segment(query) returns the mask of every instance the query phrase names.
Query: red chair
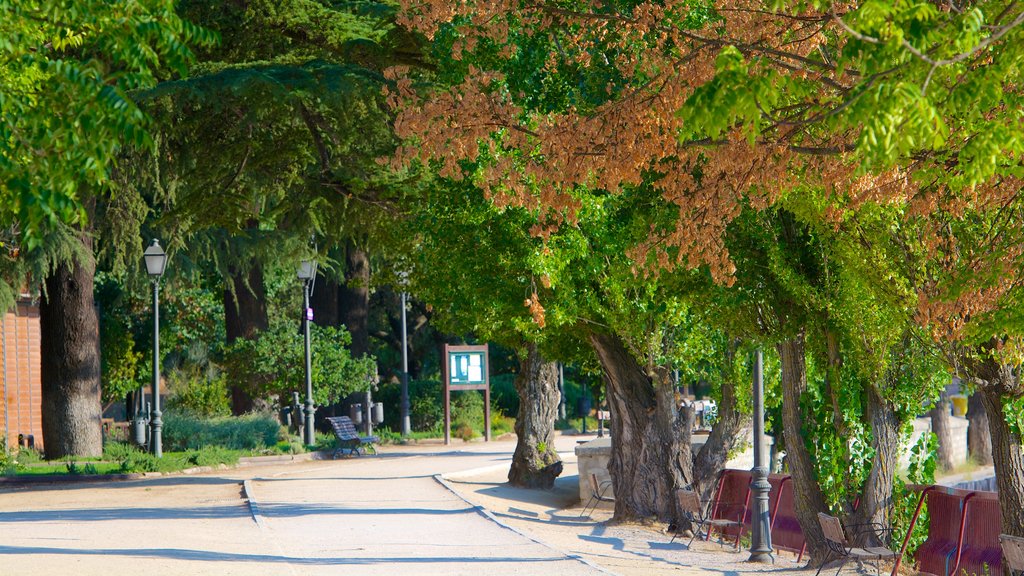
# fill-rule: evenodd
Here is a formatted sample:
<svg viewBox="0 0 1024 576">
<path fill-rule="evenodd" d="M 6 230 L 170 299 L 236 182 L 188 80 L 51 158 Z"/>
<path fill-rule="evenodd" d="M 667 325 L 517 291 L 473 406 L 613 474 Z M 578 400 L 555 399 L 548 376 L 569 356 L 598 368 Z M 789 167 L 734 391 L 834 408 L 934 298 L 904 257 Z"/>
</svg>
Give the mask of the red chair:
<svg viewBox="0 0 1024 576">
<path fill-rule="evenodd" d="M 718 485 L 712 505 L 710 519 L 716 520 L 718 519 L 735 521 L 739 518 L 749 526 L 748 514 L 750 493 L 751 471 L 747 470 L 725 469 L 720 475 Z M 730 538 L 738 538 L 743 526 L 742 522 L 739 526 L 716 527 L 722 535 Z"/>
<path fill-rule="evenodd" d="M 925 495 L 929 517 L 928 535 L 926 541 L 917 549 L 915 556 L 920 571 L 941 576 L 951 576 L 956 562 L 956 555 L 959 548 L 963 509 L 963 496 L 935 490 L 931 490 Z"/>
<path fill-rule="evenodd" d="M 771 513 L 771 531 L 773 547 L 796 553 L 801 553 L 805 545 L 805 539 L 800 525 L 795 513 L 793 483 L 790 476 L 784 476 L 779 483 L 777 492 L 771 502 L 775 503 Z"/>
<path fill-rule="evenodd" d="M 1001 514 L 996 492 L 973 492 L 964 498 L 964 511 L 965 519 L 963 537 L 958 562 L 952 574 L 959 576 L 965 574 L 969 576 L 989 574 L 994 575 L 1002 574 L 1002 552 L 999 538 L 1001 530 Z"/>
</svg>

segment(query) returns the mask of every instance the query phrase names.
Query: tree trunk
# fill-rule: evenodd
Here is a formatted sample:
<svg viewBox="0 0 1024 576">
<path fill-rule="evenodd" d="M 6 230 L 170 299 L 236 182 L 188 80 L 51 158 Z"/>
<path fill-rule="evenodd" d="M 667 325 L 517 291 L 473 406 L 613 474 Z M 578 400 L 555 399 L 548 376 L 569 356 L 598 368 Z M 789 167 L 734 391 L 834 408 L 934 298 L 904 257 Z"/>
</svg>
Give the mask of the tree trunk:
<svg viewBox="0 0 1024 576">
<path fill-rule="evenodd" d="M 1004 393 L 996 386 L 985 386 L 975 394 L 980 393 L 987 413 L 992 446 L 992 454 L 1002 519 L 1002 533 L 1024 537 L 1024 446 L 1022 437 L 1011 429 L 1007 422 L 1003 407 Z M 1003 373 L 1008 377 L 1012 378 L 1010 367 L 1004 367 Z"/>
<path fill-rule="evenodd" d="M 341 325 L 341 320 L 339 312 L 339 284 L 335 278 L 318 273 L 311 298 L 311 306 L 314 311 L 314 324 L 325 327 L 337 327 Z"/>
<path fill-rule="evenodd" d="M 559 398 L 557 364 L 545 361 L 539 352 L 535 343 L 528 343 L 526 357 L 520 360 L 520 370 L 515 379 L 515 385 L 520 401 L 515 427 L 517 443 L 508 477 L 510 485 L 518 487 L 551 489 L 562 470 L 562 463 L 554 446 L 554 426 Z"/>
<path fill-rule="evenodd" d="M 982 359 L 965 367 L 971 380 L 977 385 L 976 395 L 980 395 L 982 403 L 987 413 L 994 469 L 998 490 L 1003 533 L 1024 537 L 1024 446 L 1022 437 L 1008 425 L 1003 403 L 1005 398 L 1021 395 L 1020 379 L 1013 366 L 999 363 L 992 355 L 990 348 L 998 346 L 999 342 L 994 340 L 976 351 Z"/>
<path fill-rule="evenodd" d="M 992 444 L 988 414 L 984 405 L 983 394 L 977 391 L 969 397 L 967 417 L 969 422 L 968 431 L 968 446 L 970 455 L 978 465 L 987 466 L 993 464 Z"/>
<path fill-rule="evenodd" d="M 228 287 L 223 292 L 225 317 L 226 340 L 229 345 L 240 338 L 251 339 L 258 337 L 259 333 L 267 329 L 269 325 L 267 311 L 266 294 L 261 266 L 254 260 L 246 273 L 232 269 Z M 233 415 L 240 415 L 254 411 L 255 401 L 252 395 L 252 387 L 247 382 L 232 382 L 230 389 Z"/>
<path fill-rule="evenodd" d="M 40 304 L 42 405 L 42 426 L 46 459 L 57 459 L 67 456 L 92 457 L 102 454 L 99 324 L 93 293 L 95 267 L 91 236 L 86 232 L 80 235 L 85 256 L 73 264 L 59 263 L 45 281 L 45 292 Z"/>
<path fill-rule="evenodd" d="M 729 454 L 740 442 L 746 436 L 745 432 L 752 424 L 750 416 L 742 413 L 738 410 L 736 392 L 737 383 L 730 377 L 722 380 L 722 397 L 718 407 L 719 418 L 714 424 L 706 442 L 694 458 L 693 471 L 693 480 L 694 490 L 701 494 L 703 499 L 710 498 L 718 475 L 724 468 Z M 726 361 L 731 364 L 735 351 L 735 345 L 729 351 L 730 358 Z M 687 428 L 692 430 L 692 422 Z"/>
<path fill-rule="evenodd" d="M 848 523 L 852 525 L 870 523 L 877 523 L 883 526 L 889 526 L 893 503 L 892 495 L 900 448 L 900 422 L 892 404 L 885 400 L 877 388 L 871 385 L 867 391 L 866 415 L 869 420 L 873 437 L 874 454 L 870 473 L 861 491 L 858 508 L 848 518 Z M 879 546 L 884 545 L 869 531 L 864 531 L 865 538 L 856 543 L 862 546 Z"/>
<path fill-rule="evenodd" d="M 826 511 L 825 500 L 818 484 L 811 458 L 806 446 L 802 428 L 802 415 L 800 400 L 807 387 L 804 333 L 802 332 L 796 336 L 777 345 L 781 363 L 781 380 L 783 395 L 782 415 L 785 440 L 786 457 L 792 479 L 796 515 L 805 537 L 811 561 L 821 558 L 827 551 L 817 514 Z"/>
<path fill-rule="evenodd" d="M 368 330 L 370 266 L 367 252 L 350 242 L 346 251 L 346 260 L 345 285 L 339 288 L 339 312 L 341 319 L 352 338 L 351 349 L 352 357 L 357 358 L 369 353 L 369 337 Z"/>
<path fill-rule="evenodd" d="M 951 414 L 952 404 L 947 394 L 943 392 L 933 408 L 929 412 L 932 430 L 938 439 L 937 463 L 941 470 L 950 470 L 955 467 L 953 445 Z"/>
<path fill-rule="evenodd" d="M 590 340 L 605 373 L 608 404 L 611 415 L 612 454 L 609 465 L 616 500 L 614 515 L 615 521 L 640 521 L 654 518 L 667 523 L 677 516 L 674 491 L 688 485 L 679 454 L 689 454 L 689 445 L 683 446 L 677 431 L 677 412 L 671 387 L 667 378 L 657 384 L 642 369 L 620 339 L 616 335 L 592 334 Z"/>
</svg>

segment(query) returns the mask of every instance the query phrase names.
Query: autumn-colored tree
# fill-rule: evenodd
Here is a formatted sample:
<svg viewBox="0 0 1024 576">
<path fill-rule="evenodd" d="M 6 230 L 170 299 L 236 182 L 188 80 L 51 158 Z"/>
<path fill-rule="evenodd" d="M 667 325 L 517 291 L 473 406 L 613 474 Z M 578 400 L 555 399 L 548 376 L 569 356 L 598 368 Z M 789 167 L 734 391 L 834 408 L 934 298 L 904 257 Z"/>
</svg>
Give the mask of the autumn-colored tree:
<svg viewBox="0 0 1024 576">
<path fill-rule="evenodd" d="M 488 160 L 472 174 L 498 203 L 540 209 L 539 234 L 550 233 L 552 224 L 573 221 L 579 206 L 572 192 L 581 185 L 619 192 L 652 175 L 665 200 L 679 210 L 674 227 L 652 227 L 650 237 L 630 251 L 641 267 L 707 266 L 715 280 L 726 285 L 735 282 L 736 265 L 724 239 L 730 224 L 748 206 L 760 211 L 797 188 L 818 208 L 818 222 L 840 224 L 861 206 L 895 203 L 905 206 L 904 217 L 925 217 L 924 224 L 914 224 L 926 247 L 940 244 L 941 219 L 926 221 L 937 210 L 989 209 L 1003 205 L 1017 194 L 1021 128 L 1014 115 L 1019 98 L 1022 10 L 1012 2 L 980 2 L 965 7 L 927 3 L 801 3 L 719 2 L 712 6 L 678 2 L 534 3 L 508 2 L 408 2 L 403 5 L 406 24 L 434 39 L 439 52 L 458 62 L 431 90 L 419 87 L 416 76 L 394 71 L 398 131 L 410 140 L 399 160 L 438 158 L 444 174 L 461 176 L 463 158 Z M 782 370 L 791 380 L 787 435 L 799 435 L 798 404 L 803 393 L 805 317 L 791 327 Z M 560 90 L 523 90 L 524 86 L 560 86 L 567 81 L 577 88 L 568 99 L 550 98 Z M 924 296 L 925 308 L 943 300 Z M 805 512 L 804 530 L 816 531 Z M 811 477 L 796 486 L 809 489 Z"/>
</svg>

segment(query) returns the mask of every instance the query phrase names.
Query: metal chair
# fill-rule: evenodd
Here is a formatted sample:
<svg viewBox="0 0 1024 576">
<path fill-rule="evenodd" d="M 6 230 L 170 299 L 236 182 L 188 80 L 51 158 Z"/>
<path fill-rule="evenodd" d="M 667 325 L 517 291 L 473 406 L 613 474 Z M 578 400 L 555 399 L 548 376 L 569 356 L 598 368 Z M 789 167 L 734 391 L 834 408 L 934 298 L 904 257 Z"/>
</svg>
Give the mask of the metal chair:
<svg viewBox="0 0 1024 576">
<path fill-rule="evenodd" d="M 1005 562 L 1012 576 L 1024 576 L 1024 538 L 1005 534 L 1000 534 L 1000 541 Z"/>
<path fill-rule="evenodd" d="M 584 507 L 580 514 L 581 518 L 587 514 L 588 507 L 592 513 L 600 502 L 615 502 L 614 496 L 604 494 L 613 486 L 611 479 L 599 483 L 596 474 L 591 473 L 589 477 L 591 495 L 587 503 Z"/>
<path fill-rule="evenodd" d="M 855 547 L 850 544 L 843 527 L 839 519 L 823 513 L 819 513 L 818 518 L 829 552 L 822 561 L 815 576 L 819 576 L 822 569 L 827 562 L 834 560 L 842 560 L 836 573 L 838 575 L 846 561 L 853 559 L 860 561 L 871 559 L 876 560 L 876 573 L 880 573 L 880 562 L 885 559 L 895 559 L 897 553 L 885 547 L 869 547 L 865 548 Z M 851 525 L 846 529 L 858 529 L 854 534 L 855 538 L 861 535 L 871 532 L 881 541 L 887 543 L 891 535 L 892 530 L 875 523 L 865 523 L 867 524 Z"/>
<path fill-rule="evenodd" d="M 698 495 L 694 490 L 680 489 L 675 492 L 680 508 L 692 524 L 696 527 L 687 545 L 688 550 L 690 548 L 694 539 L 704 530 L 704 540 L 707 541 L 710 537 L 710 532 L 712 528 L 724 529 L 729 528 L 737 528 L 735 547 L 738 552 L 740 540 L 744 526 L 742 520 L 742 511 L 737 520 L 725 519 L 712 519 L 705 516 L 704 509 Z M 677 532 L 669 542 L 673 543 L 678 534 Z M 720 538 L 720 543 L 724 545 L 724 540 Z"/>
</svg>

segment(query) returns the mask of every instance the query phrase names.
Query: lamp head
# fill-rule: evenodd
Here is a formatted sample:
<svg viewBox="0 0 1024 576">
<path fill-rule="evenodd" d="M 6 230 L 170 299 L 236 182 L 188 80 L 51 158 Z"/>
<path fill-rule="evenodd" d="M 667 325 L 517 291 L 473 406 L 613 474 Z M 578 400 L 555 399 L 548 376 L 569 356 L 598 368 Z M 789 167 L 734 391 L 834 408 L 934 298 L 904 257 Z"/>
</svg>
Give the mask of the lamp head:
<svg viewBox="0 0 1024 576">
<path fill-rule="evenodd" d="M 167 261 L 167 255 L 159 244 L 158 240 L 154 239 L 152 245 L 147 248 L 144 253 L 144 259 L 148 275 L 156 280 L 163 275 Z"/>
<path fill-rule="evenodd" d="M 316 273 L 316 262 L 313 260 L 303 260 L 300 264 L 297 273 L 298 279 L 306 281 L 313 279 Z"/>
</svg>

